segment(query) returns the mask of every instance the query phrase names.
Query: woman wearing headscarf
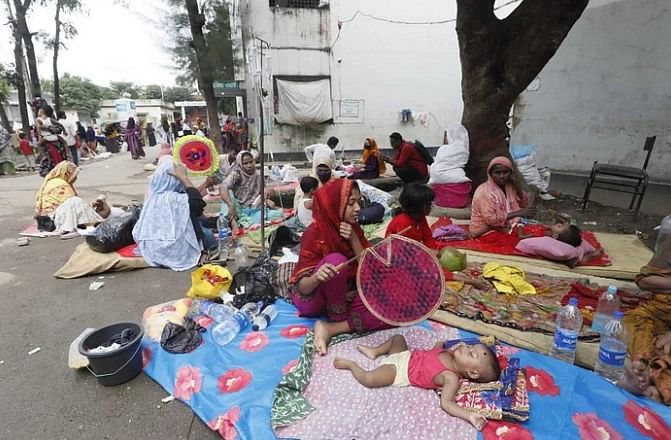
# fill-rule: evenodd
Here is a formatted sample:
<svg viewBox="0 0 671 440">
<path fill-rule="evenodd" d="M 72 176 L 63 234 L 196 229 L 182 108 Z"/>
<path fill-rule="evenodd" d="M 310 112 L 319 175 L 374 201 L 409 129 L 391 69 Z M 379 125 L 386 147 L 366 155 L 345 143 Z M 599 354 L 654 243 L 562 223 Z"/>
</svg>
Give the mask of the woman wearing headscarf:
<svg viewBox="0 0 671 440">
<path fill-rule="evenodd" d="M 188 177 L 184 165 L 165 160 L 156 170 L 150 181 L 148 193 L 139 218 L 133 230 L 133 237 L 139 248 L 141 255 L 150 266 L 162 266 L 177 271 L 189 270 L 198 264 L 203 247 L 207 247 L 208 236 L 205 235 L 199 219 L 206 204 Z M 201 242 L 205 242 L 205 246 L 201 246 Z"/>
<path fill-rule="evenodd" d="M 364 141 L 362 160 L 363 166 L 360 168 L 349 178 L 354 179 L 375 179 L 386 172 L 386 166 L 381 156 L 377 142 L 374 138 L 370 137 Z"/>
<path fill-rule="evenodd" d="M 145 153 L 141 145 L 140 140 L 140 128 L 136 124 L 134 118 L 130 117 L 128 120 L 126 127 L 124 131 L 124 138 L 128 146 L 128 150 L 131 154 L 132 159 L 135 160 L 139 159 L 141 157 L 145 157 Z"/>
<path fill-rule="evenodd" d="M 222 213 L 227 214 L 231 223 L 232 234 L 237 234 L 240 227 L 246 227 L 260 222 L 260 210 L 262 206 L 274 209 L 274 203 L 265 195 L 261 196 L 261 175 L 256 171 L 255 160 L 250 151 L 244 150 L 237 154 L 235 164 L 228 175 L 221 183 L 219 191 L 222 198 Z M 266 209 L 265 220 L 271 220 L 283 216 L 280 210 Z"/>
<path fill-rule="evenodd" d="M 43 229 L 54 229 L 61 234 L 62 239 L 74 238 L 78 235 L 76 231 L 79 226 L 90 226 L 101 222 L 110 214 L 106 204 L 100 204 L 105 208 L 104 212 L 105 216 L 101 215 L 77 195 L 74 185 L 80 170 L 73 162 L 62 161 L 53 168 L 44 179 L 37 195 L 35 218 Z M 54 226 L 48 227 L 51 223 L 52 221 Z"/>
<path fill-rule="evenodd" d="M 327 183 L 334 180 L 337 180 L 337 176 L 333 172 L 336 166 L 335 156 L 329 154 L 325 151 L 317 149 L 313 158 L 312 169 L 310 176 L 316 178 L 319 182 L 318 188 L 320 188 Z M 304 194 L 299 185 L 295 190 L 294 205 L 294 210 L 297 212 L 300 201 L 301 198 Z"/>
<path fill-rule="evenodd" d="M 469 159 L 469 139 L 467 129 L 461 123 L 449 123 L 447 130 L 447 144 L 440 147 L 436 155 L 434 162 L 430 167 L 430 175 L 429 184 L 436 194 L 435 205 L 444 208 L 462 208 L 468 205 L 471 188 L 471 182 L 464 172 L 464 167 Z"/>
<path fill-rule="evenodd" d="M 148 123 L 147 122 L 146 133 L 148 140 L 148 145 L 151 147 L 156 146 L 157 144 L 155 129 L 152 123 Z"/>
<path fill-rule="evenodd" d="M 530 195 L 520 189 L 514 178 L 514 172 L 512 162 L 506 157 L 500 156 L 492 159 L 487 167 L 488 180 L 477 188 L 473 196 L 470 229 L 471 238 L 476 238 L 492 230 L 503 230 L 517 224 L 521 217 L 529 215 L 529 209 L 532 201 Z"/>
<path fill-rule="evenodd" d="M 292 288 L 292 300 L 300 315 L 312 317 L 328 316 L 329 322 L 319 320 L 315 325 L 315 347 L 317 352 L 322 355 L 326 354 L 330 339 L 335 335 L 353 331 L 360 332 L 377 330 L 391 327 L 375 317 L 364 305 L 356 290 L 356 276 L 358 265 L 356 261 L 342 267 L 338 267 L 354 257 L 358 257 L 369 245 L 357 221 L 360 208 L 359 202 L 361 195 L 355 181 L 343 179 L 328 183 L 316 192 L 313 201 L 313 220 L 302 236 L 299 260 L 290 280 Z"/>
</svg>

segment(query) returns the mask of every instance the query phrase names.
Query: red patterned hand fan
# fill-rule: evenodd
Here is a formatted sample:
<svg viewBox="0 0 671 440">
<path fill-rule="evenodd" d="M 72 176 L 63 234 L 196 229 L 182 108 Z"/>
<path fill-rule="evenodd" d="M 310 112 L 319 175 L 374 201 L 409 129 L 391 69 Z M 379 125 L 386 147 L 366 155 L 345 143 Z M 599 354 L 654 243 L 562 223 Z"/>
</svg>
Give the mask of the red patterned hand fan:
<svg viewBox="0 0 671 440">
<path fill-rule="evenodd" d="M 192 135 L 188 135 L 177 140 L 173 149 L 173 156 L 174 160 L 183 163 L 190 175 L 212 175 L 219 167 L 219 161 L 220 157 L 214 144 L 210 139 L 200 136 Z"/>
<path fill-rule="evenodd" d="M 366 249 L 361 257 L 357 274 L 357 285 L 360 297 L 370 312 L 385 323 L 396 326 L 408 326 L 421 321 L 431 315 L 438 307 L 441 302 L 445 284 L 444 275 L 437 260 L 426 247 L 417 242 L 398 235 L 392 235 L 376 246 Z"/>
</svg>

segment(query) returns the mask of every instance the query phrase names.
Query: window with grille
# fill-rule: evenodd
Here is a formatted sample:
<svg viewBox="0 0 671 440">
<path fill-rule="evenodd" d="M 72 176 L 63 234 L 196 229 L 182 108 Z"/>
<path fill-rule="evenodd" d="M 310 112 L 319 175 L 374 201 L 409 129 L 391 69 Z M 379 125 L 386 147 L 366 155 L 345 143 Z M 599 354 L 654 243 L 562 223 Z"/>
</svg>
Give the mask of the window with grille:
<svg viewBox="0 0 671 440">
<path fill-rule="evenodd" d="M 327 8 L 328 6 L 328 1 L 324 0 L 269 0 L 269 6 L 272 7 L 300 8 L 310 8 L 308 9 Z"/>
</svg>

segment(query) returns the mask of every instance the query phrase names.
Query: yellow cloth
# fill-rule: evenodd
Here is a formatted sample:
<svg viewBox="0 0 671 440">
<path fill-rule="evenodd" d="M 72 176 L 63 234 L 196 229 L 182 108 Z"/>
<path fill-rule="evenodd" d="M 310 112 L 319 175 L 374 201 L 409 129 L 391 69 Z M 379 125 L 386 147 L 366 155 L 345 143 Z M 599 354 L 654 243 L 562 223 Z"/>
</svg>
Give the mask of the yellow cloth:
<svg viewBox="0 0 671 440">
<path fill-rule="evenodd" d="M 493 262 L 489 262 L 483 268 L 482 277 L 488 279 L 492 282 L 499 293 L 528 295 L 532 295 L 537 293 L 534 287 L 524 279 L 524 272 L 520 269 L 514 266 L 508 266 Z"/>
<path fill-rule="evenodd" d="M 73 163 L 66 161 L 62 161 L 55 166 L 45 177 L 41 186 L 37 194 L 36 207 L 36 215 L 43 216 L 52 214 L 64 202 L 68 199 L 77 195 L 75 190 L 72 185 L 76 178 L 79 172 L 79 168 Z"/>
<path fill-rule="evenodd" d="M 380 153 L 378 143 L 373 137 L 365 139 L 369 142 L 369 148 L 364 147 L 362 156 L 362 160 L 365 165 L 371 155 L 377 156 L 379 167 L 379 174 L 381 175 L 386 172 L 386 167 L 385 163 L 382 159 Z"/>
</svg>

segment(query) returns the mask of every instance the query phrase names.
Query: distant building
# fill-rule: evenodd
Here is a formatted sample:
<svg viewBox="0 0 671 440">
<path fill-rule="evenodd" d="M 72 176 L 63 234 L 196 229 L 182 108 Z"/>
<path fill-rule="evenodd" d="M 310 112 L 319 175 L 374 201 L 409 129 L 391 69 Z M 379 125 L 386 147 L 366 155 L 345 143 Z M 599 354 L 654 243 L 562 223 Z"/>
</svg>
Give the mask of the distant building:
<svg viewBox="0 0 671 440">
<path fill-rule="evenodd" d="M 444 129 L 449 121 L 460 120 L 462 106 L 456 37 L 453 23 L 431 25 L 426 22 L 456 17 L 456 4 L 442 0 L 424 0 L 413 2 L 342 0 L 331 2 L 324 0 L 229 0 L 234 54 L 236 58 L 236 80 L 246 83 L 248 116 L 253 117 L 258 131 L 259 95 L 263 95 L 266 118 L 266 146 L 277 151 L 301 151 L 307 145 L 319 142 L 324 143 L 329 136 L 336 135 L 344 148 L 361 148 L 366 137 L 374 136 L 383 148 L 389 148 L 388 136 L 397 130 L 407 139 L 419 139 L 429 146 L 442 143 Z M 371 17 L 424 23 L 416 25 L 407 25 L 375 19 Z M 269 43 L 269 48 L 257 38 Z"/>
<path fill-rule="evenodd" d="M 164 115 L 171 123 L 174 119 L 173 114 L 175 110 L 175 106 L 171 103 L 163 101 L 160 99 L 130 99 L 122 98 L 115 100 L 103 100 L 100 102 L 99 117 L 97 120 L 98 124 L 104 124 L 112 122 L 123 122 L 127 121 L 129 117 L 133 117 L 137 120 L 147 122 L 156 125 L 160 122 Z"/>
<path fill-rule="evenodd" d="M 18 130 L 22 128 L 18 98 L 18 92 L 12 91 L 8 100 L 8 105 L 4 106 L 9 120 L 15 130 Z M 63 110 L 66 114 L 67 119 L 76 121 L 80 121 L 83 125 L 87 126 L 91 124 L 93 118 L 91 112 L 85 109 L 69 108 L 63 108 Z M 32 109 L 28 106 L 28 114 L 29 122 L 32 126 L 34 123 L 34 119 Z M 46 93 L 42 96 L 49 104 L 53 106 L 53 100 L 51 95 Z"/>
</svg>

